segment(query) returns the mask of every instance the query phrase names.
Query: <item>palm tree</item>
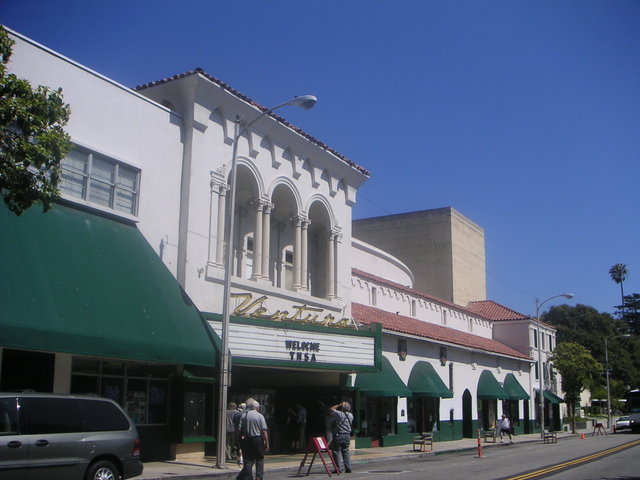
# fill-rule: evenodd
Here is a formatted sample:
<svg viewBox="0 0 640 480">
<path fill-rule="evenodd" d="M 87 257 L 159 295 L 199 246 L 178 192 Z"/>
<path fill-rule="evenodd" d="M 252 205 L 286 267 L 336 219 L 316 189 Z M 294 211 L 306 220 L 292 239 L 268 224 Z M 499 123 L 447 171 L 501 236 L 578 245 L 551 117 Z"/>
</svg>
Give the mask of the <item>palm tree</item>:
<svg viewBox="0 0 640 480">
<path fill-rule="evenodd" d="M 621 263 L 619 263 L 612 266 L 609 270 L 609 274 L 611 278 L 615 283 L 620 284 L 621 292 L 621 305 L 624 306 L 624 296 L 623 283 L 626 279 L 629 273 L 629 271 L 626 265 Z"/>
</svg>

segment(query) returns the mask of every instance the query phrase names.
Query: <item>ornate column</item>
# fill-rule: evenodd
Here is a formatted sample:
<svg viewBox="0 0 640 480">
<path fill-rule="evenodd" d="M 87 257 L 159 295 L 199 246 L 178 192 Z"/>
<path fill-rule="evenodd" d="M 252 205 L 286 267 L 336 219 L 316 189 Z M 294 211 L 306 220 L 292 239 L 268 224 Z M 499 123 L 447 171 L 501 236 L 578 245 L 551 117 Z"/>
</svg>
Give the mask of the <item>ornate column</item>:
<svg viewBox="0 0 640 480">
<path fill-rule="evenodd" d="M 262 266 L 261 271 L 263 279 L 269 280 L 269 271 L 270 249 L 270 236 L 271 230 L 270 213 L 274 206 L 272 203 L 265 201 L 264 203 L 262 221 Z"/>
<path fill-rule="evenodd" d="M 262 236 L 263 221 L 262 214 L 264 203 L 262 200 L 256 200 L 253 205 L 256 207 L 255 214 L 255 225 L 253 243 L 253 256 L 252 279 L 255 280 L 262 278 L 262 253 L 263 241 Z"/>
<path fill-rule="evenodd" d="M 294 234 L 294 246 L 293 285 L 292 285 L 294 289 L 301 289 L 301 254 L 302 232 L 302 227 L 303 219 L 300 215 L 293 218 Z"/>
<path fill-rule="evenodd" d="M 306 291 L 310 290 L 309 289 L 308 278 L 308 229 L 310 225 L 310 221 L 305 218 L 302 223 L 301 252 L 301 288 Z"/>
<path fill-rule="evenodd" d="M 213 218 L 210 218 L 209 247 L 209 262 L 214 258 L 213 263 L 219 267 L 223 267 L 226 217 L 226 197 L 229 186 L 220 175 L 220 172 L 211 172 L 211 179 L 210 183 L 212 202 L 210 210 L 212 216 L 214 209 L 213 200 L 214 194 L 218 194 L 216 228 L 216 234 L 215 249 L 211 241 L 213 226 Z"/>
<path fill-rule="evenodd" d="M 338 250 L 338 246 L 342 236 L 339 231 L 334 229 L 331 232 L 329 236 L 328 255 L 327 284 L 327 298 L 332 299 L 338 298 L 336 287 L 337 285 L 337 272 Z"/>
<path fill-rule="evenodd" d="M 328 253 L 327 258 L 327 298 L 331 299 L 335 298 L 335 235 L 333 231 L 329 235 L 327 253 Z"/>
</svg>

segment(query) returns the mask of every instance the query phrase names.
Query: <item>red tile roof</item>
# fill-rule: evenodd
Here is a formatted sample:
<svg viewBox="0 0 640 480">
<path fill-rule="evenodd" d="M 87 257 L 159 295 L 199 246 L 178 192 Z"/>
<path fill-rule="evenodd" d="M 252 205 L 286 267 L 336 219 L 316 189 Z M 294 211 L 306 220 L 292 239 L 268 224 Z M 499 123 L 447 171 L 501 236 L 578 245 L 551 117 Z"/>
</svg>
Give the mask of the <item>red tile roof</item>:
<svg viewBox="0 0 640 480">
<path fill-rule="evenodd" d="M 365 324 L 380 323 L 383 329 L 429 339 L 437 341 L 460 346 L 527 360 L 532 358 L 495 340 L 482 337 L 450 328 L 422 321 L 409 317 L 381 310 L 374 307 L 352 303 L 352 316 L 357 323 Z"/>
<path fill-rule="evenodd" d="M 138 91 L 172 81 L 194 75 L 199 74 L 221 87 L 228 92 L 242 100 L 254 106 L 263 112 L 270 110 L 259 104 L 215 77 L 207 73 L 199 67 L 194 70 L 156 81 L 151 82 L 141 85 L 135 87 L 134 90 Z M 346 157 L 331 148 L 319 140 L 297 127 L 271 111 L 268 115 L 296 132 L 321 148 L 329 152 L 343 161 L 350 166 L 367 176 L 370 176 L 370 172 L 363 167 L 350 160 Z"/>
<path fill-rule="evenodd" d="M 507 307 L 490 300 L 486 300 L 482 301 L 472 301 L 467 304 L 467 309 L 472 312 L 494 321 L 515 320 L 529 319 L 530 317 L 512 310 Z"/>
<path fill-rule="evenodd" d="M 536 320 L 535 318 L 522 314 L 491 300 L 481 301 L 469 302 L 467 306 L 467 310 L 490 320 L 498 322 L 502 321 L 521 320 Z M 541 324 L 548 328 L 555 330 L 557 327 L 542 321 Z"/>
</svg>

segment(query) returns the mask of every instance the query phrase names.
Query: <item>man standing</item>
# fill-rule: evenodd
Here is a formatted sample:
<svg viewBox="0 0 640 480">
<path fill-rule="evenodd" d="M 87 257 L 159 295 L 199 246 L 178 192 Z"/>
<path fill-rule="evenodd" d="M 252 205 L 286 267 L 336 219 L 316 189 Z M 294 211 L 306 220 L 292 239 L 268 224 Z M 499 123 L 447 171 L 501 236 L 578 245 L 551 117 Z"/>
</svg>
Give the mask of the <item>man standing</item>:
<svg viewBox="0 0 640 480">
<path fill-rule="evenodd" d="M 500 442 L 503 443 L 503 432 L 507 433 L 509 438 L 510 443 L 513 443 L 512 438 L 510 420 L 503 414 L 501 419 L 498 423 L 497 428 L 497 432 L 500 437 Z"/>
<path fill-rule="evenodd" d="M 297 450 L 300 452 L 306 452 L 306 438 L 305 434 L 307 417 L 307 411 L 305 407 L 298 401 L 295 405 L 296 409 L 296 418 L 298 438 L 297 443 Z"/>
<path fill-rule="evenodd" d="M 234 447 L 236 451 L 237 455 L 237 462 L 240 467 L 243 463 L 242 449 L 240 443 L 240 420 L 243 414 L 246 410 L 246 403 L 242 402 L 238 407 L 233 419 L 234 425 L 234 436 L 233 434 L 234 442 Z"/>
<path fill-rule="evenodd" d="M 235 437 L 234 439 L 235 427 L 234 422 L 237 411 L 237 406 L 235 402 L 231 402 L 228 404 L 228 408 L 226 412 L 226 460 L 235 460 L 236 458 Z"/>
<path fill-rule="evenodd" d="M 349 402 L 343 402 L 331 407 L 331 414 L 334 420 L 335 430 L 336 433 L 331 446 L 333 453 L 334 459 L 339 470 L 351 474 L 350 451 L 349 453 L 351 430 L 352 428 L 353 416 L 350 412 L 351 408 Z"/>
<path fill-rule="evenodd" d="M 249 398 L 246 402 L 247 410 L 240 419 L 241 450 L 242 449 L 244 462 L 243 467 L 236 480 L 253 480 L 252 472 L 254 463 L 256 471 L 256 480 L 263 480 L 264 470 L 264 453 L 269 450 L 269 442 L 266 422 L 264 416 L 258 410 L 259 404 L 254 398 Z"/>
</svg>

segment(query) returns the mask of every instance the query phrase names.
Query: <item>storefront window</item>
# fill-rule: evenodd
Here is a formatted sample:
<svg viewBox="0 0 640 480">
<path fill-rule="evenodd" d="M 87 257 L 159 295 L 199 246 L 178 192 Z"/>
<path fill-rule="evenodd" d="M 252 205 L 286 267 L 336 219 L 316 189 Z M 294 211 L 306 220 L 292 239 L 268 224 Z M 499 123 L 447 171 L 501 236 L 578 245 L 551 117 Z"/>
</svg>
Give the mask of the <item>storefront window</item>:
<svg viewBox="0 0 640 480">
<path fill-rule="evenodd" d="M 149 389 L 149 402 L 148 423 L 155 424 L 159 424 L 166 423 L 167 419 L 167 412 L 168 398 L 167 383 L 164 381 L 151 381 Z"/>
<path fill-rule="evenodd" d="M 193 438 L 205 437 L 213 435 L 213 421 L 212 417 L 213 409 L 213 385 L 207 383 L 185 382 L 183 410 L 184 408 L 183 424 L 182 431 L 184 439 Z"/>
<path fill-rule="evenodd" d="M 133 379 L 135 380 L 128 380 L 125 405 L 125 410 L 129 415 L 133 422 L 137 424 L 146 423 L 147 401 L 146 382 L 142 380 Z"/>
<path fill-rule="evenodd" d="M 110 399 L 122 405 L 123 403 L 124 386 L 124 382 L 123 378 L 102 377 L 101 391 L 100 392 L 102 396 Z"/>
<path fill-rule="evenodd" d="M 361 435 L 364 436 L 372 437 L 373 444 L 382 437 L 391 434 L 397 433 L 397 397 L 372 397 L 363 402 L 364 409 L 361 409 Z"/>
<path fill-rule="evenodd" d="M 98 384 L 99 378 L 95 376 L 73 375 L 71 382 L 71 393 L 86 394 L 98 394 L 99 390 L 99 386 Z"/>
<path fill-rule="evenodd" d="M 125 364 L 121 362 L 117 362 L 103 361 L 102 364 L 102 375 L 114 375 L 123 376 L 125 372 Z"/>
<path fill-rule="evenodd" d="M 174 367 L 164 365 L 130 364 L 125 362 L 105 361 L 78 357 L 73 359 L 71 385 L 71 393 L 86 394 L 95 394 L 114 400 L 122 406 L 135 424 L 139 425 L 167 423 L 169 402 L 169 377 L 174 371 Z"/>
<path fill-rule="evenodd" d="M 414 433 L 429 432 L 439 430 L 439 421 L 440 399 L 436 397 L 416 397 L 408 401 L 408 427 L 410 432 Z"/>
</svg>

